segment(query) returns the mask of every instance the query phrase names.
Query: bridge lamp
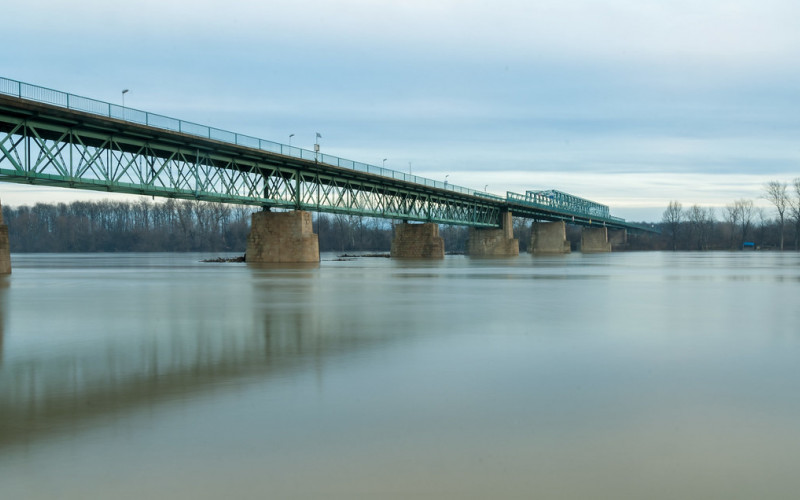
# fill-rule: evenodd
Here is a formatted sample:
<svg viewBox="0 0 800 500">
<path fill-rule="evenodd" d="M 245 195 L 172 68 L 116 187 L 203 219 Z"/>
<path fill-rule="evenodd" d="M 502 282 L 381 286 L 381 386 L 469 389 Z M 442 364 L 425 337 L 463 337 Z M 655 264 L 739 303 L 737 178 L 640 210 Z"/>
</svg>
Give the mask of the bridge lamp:
<svg viewBox="0 0 800 500">
<path fill-rule="evenodd" d="M 385 158 L 382 160 L 383 164 L 382 163 L 383 168 L 385 168 L 385 164 L 387 160 L 387 158 Z"/>
<path fill-rule="evenodd" d="M 126 114 L 125 109 L 126 111 L 125 104 L 125 94 L 129 92 L 129 89 L 126 88 L 121 91 L 122 101 L 122 119 L 125 120 L 126 118 Z"/>
<path fill-rule="evenodd" d="M 448 183 L 448 180 L 449 174 L 446 174 L 444 182 L 445 187 L 445 189 Z"/>
<path fill-rule="evenodd" d="M 293 133 L 291 134 L 289 134 L 289 146 L 291 146 L 292 138 L 293 138 L 295 134 Z"/>
<path fill-rule="evenodd" d="M 488 184 L 486 184 L 484 188 L 484 192 L 488 192 Z"/>
</svg>

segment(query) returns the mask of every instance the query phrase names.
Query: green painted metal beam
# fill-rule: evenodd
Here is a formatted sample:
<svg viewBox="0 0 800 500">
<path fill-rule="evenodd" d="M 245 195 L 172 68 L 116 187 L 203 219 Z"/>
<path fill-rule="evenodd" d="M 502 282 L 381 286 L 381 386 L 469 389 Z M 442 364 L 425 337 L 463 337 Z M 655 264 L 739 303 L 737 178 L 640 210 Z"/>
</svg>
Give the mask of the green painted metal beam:
<svg viewBox="0 0 800 500">
<path fill-rule="evenodd" d="M 150 113 L 11 80 L 0 77 L 0 181 L 155 196 L 347 214 L 481 227 L 500 227 L 500 212 L 510 211 L 516 216 L 547 220 L 565 220 L 576 224 L 641 229 L 608 214 L 608 207 L 561 192 L 529 192 L 525 195 L 510 193 L 502 197 L 412 175 Z"/>
</svg>

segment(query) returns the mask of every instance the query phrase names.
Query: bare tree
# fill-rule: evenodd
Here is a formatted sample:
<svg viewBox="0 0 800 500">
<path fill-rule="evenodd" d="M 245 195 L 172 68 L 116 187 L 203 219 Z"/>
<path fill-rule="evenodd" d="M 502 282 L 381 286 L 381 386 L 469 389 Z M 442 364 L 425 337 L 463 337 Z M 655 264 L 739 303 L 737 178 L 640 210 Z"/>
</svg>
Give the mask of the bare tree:
<svg viewBox="0 0 800 500">
<path fill-rule="evenodd" d="M 737 204 L 734 203 L 733 205 L 726 205 L 725 210 L 725 219 L 728 224 L 730 233 L 730 239 L 729 246 L 731 249 L 735 248 L 734 242 L 736 238 L 736 233 L 739 221 L 741 217 L 740 213 L 740 209 Z"/>
<path fill-rule="evenodd" d="M 779 181 L 769 181 L 764 188 L 764 197 L 774 205 L 778 213 L 779 217 L 780 251 L 784 251 L 784 239 L 785 213 L 789 204 L 789 197 L 787 193 L 787 184 Z"/>
<path fill-rule="evenodd" d="M 532 225 L 527 219 L 520 217 L 513 217 L 512 219 L 513 233 L 514 237 L 518 239 L 520 248 L 520 252 L 524 252 L 528 250 L 528 246 L 530 242 L 532 229 Z"/>
<path fill-rule="evenodd" d="M 734 205 L 738 207 L 740 218 L 741 237 L 740 248 L 743 247 L 751 228 L 754 214 L 754 205 L 752 200 L 741 199 L 734 202 Z"/>
<path fill-rule="evenodd" d="M 771 222 L 772 222 L 768 216 L 767 211 L 762 207 L 754 207 L 754 216 L 757 220 L 758 223 L 757 228 L 756 245 L 760 247 L 764 245 L 766 238 L 767 229 Z"/>
<path fill-rule="evenodd" d="M 789 205 L 791 217 L 793 219 L 795 228 L 794 245 L 795 250 L 800 250 L 800 178 L 795 178 L 793 182 L 794 192 L 795 197 L 789 197 Z"/>
<path fill-rule="evenodd" d="M 697 250 L 704 250 L 708 249 L 712 229 L 714 221 L 713 210 L 704 208 L 694 204 L 686 213 L 687 218 L 691 229 L 692 242 Z"/>
<path fill-rule="evenodd" d="M 663 213 L 662 217 L 662 221 L 671 233 L 671 245 L 673 251 L 677 250 L 677 242 L 678 234 L 683 216 L 681 203 L 677 201 L 670 201 L 667 208 Z"/>
</svg>

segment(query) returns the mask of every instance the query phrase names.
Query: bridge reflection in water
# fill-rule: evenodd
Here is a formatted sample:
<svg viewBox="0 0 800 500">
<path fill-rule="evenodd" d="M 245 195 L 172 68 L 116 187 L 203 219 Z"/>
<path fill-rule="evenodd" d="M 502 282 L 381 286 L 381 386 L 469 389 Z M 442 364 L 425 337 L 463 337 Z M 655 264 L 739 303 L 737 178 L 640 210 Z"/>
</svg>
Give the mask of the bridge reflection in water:
<svg viewBox="0 0 800 500">
<path fill-rule="evenodd" d="M 375 329 L 364 330 L 364 322 L 371 323 L 368 310 L 360 318 L 336 313 L 336 304 L 321 299 L 315 271 L 300 267 L 263 271 L 249 265 L 251 288 L 212 307 L 207 304 L 185 304 L 178 291 L 168 296 L 173 299 L 159 307 L 180 312 L 163 316 L 156 314 L 136 324 L 147 325 L 149 332 L 127 332 L 111 335 L 105 340 L 62 345 L 56 352 L 42 352 L 38 345 L 9 357 L 7 352 L 0 366 L 0 447 L 29 442 L 54 433 L 70 433 L 107 418 L 170 401 L 207 396 L 240 385 L 290 376 L 294 372 L 314 370 L 321 378 L 326 359 L 346 356 L 392 340 L 378 328 L 380 318 L 374 318 Z M 14 310 L 7 306 L 7 288 L 1 288 L 0 296 L 0 350 L 3 345 L 3 334 L 8 320 L 15 321 Z M 62 324 L 81 325 L 78 321 L 62 318 Z M 68 325 L 61 333 L 71 336 Z"/>
</svg>

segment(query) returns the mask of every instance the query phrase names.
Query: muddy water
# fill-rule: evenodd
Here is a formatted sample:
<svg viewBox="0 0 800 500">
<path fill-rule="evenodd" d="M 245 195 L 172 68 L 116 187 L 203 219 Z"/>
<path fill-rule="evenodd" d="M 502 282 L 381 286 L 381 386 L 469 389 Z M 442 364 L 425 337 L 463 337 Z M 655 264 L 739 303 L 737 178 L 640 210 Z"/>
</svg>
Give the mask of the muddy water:
<svg viewBox="0 0 800 500">
<path fill-rule="evenodd" d="M 318 267 L 257 268 L 243 264 L 202 264 L 198 254 L 14 255 L 14 273 L 0 284 L 0 477 L 4 499 L 407 498 L 672 499 L 793 498 L 800 486 L 800 306 L 800 255 L 792 253 L 619 253 L 479 261 L 450 255 L 442 262 L 401 262 L 377 258 L 341 260 L 326 254 Z"/>
</svg>

